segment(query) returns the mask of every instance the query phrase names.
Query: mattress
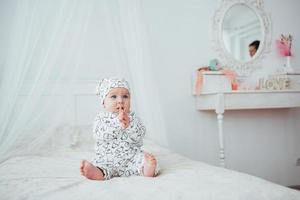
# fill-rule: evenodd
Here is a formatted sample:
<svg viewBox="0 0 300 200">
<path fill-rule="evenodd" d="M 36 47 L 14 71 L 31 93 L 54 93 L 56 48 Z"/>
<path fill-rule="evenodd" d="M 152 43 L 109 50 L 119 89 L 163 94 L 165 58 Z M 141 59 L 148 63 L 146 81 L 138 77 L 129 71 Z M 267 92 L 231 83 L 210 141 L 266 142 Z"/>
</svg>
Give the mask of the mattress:
<svg viewBox="0 0 300 200">
<path fill-rule="evenodd" d="M 93 152 L 89 150 L 75 149 L 64 149 L 48 155 L 31 155 L 15 156 L 8 159 L 0 164 L 0 199 L 10 200 L 17 199 L 49 199 L 53 200 L 64 199 L 80 200 L 85 199 L 105 199 L 109 200 L 124 199 L 139 200 L 143 199 L 168 200 L 187 199 L 238 200 L 300 200 L 300 192 L 250 175 L 192 160 L 188 158 L 172 152 L 155 144 L 150 142 L 146 142 L 145 149 L 156 155 L 160 165 L 160 174 L 156 177 L 146 177 L 138 176 L 114 178 L 107 181 L 93 181 L 81 176 L 79 170 L 79 166 L 80 160 L 90 158 Z"/>
</svg>

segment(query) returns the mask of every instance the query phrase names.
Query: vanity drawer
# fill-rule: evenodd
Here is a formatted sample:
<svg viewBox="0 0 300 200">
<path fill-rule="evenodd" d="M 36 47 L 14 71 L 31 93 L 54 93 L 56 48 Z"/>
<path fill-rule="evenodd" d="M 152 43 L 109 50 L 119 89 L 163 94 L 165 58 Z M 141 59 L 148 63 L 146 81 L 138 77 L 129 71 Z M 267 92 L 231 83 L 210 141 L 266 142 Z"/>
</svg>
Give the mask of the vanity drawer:
<svg viewBox="0 0 300 200">
<path fill-rule="evenodd" d="M 203 75 L 203 87 L 202 91 L 203 93 L 212 92 L 230 92 L 231 90 L 231 83 L 229 79 L 222 73 L 218 71 L 210 71 L 208 72 L 204 72 Z"/>
</svg>

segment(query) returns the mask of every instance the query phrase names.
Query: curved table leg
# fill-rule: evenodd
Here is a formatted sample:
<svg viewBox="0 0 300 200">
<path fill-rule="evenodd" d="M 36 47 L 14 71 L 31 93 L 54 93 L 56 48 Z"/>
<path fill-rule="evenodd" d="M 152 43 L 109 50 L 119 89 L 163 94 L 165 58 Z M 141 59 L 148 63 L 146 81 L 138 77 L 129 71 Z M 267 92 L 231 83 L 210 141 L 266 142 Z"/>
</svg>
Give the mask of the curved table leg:
<svg viewBox="0 0 300 200">
<path fill-rule="evenodd" d="M 224 138 L 223 131 L 223 127 L 224 109 L 224 95 L 223 93 L 219 93 L 217 96 L 217 100 L 216 103 L 217 103 L 216 107 L 216 111 L 218 123 L 218 128 L 219 146 L 219 152 L 220 166 L 225 168 L 226 167 L 225 158 Z"/>
<path fill-rule="evenodd" d="M 220 165 L 221 167 L 225 167 L 225 151 L 224 146 L 223 129 L 223 114 L 217 114 L 218 124 L 218 129 L 219 145 L 219 153 Z"/>
</svg>

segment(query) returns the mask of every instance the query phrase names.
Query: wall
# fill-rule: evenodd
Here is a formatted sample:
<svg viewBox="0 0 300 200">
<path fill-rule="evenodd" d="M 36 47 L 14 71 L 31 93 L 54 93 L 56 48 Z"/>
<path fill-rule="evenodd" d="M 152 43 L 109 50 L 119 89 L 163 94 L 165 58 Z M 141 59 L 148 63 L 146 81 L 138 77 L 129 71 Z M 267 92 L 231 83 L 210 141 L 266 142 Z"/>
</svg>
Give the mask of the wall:
<svg viewBox="0 0 300 200">
<path fill-rule="evenodd" d="M 148 1 L 144 0 L 142 4 L 148 29 L 148 34 L 152 49 L 153 67 L 157 75 L 157 80 L 165 115 L 168 138 L 171 149 L 184 154 L 192 158 L 217 165 L 218 159 L 217 123 L 215 114 L 208 112 L 199 112 L 195 110 L 195 100 L 191 93 L 191 76 L 197 67 L 208 63 L 208 60 L 216 56 L 211 49 L 211 39 L 210 28 L 213 12 L 220 6 L 221 1 L 204 0 L 200 1 L 194 0 L 187 1 L 181 0 Z M 295 167 L 296 159 L 300 157 L 300 136 L 299 129 L 300 109 L 280 109 L 279 110 L 231 111 L 226 113 L 224 126 L 226 155 L 227 163 L 229 168 L 255 175 L 285 185 L 300 185 L 300 167 Z M 265 11 L 271 14 L 273 37 L 272 52 L 264 59 L 264 68 L 271 68 L 282 66 L 284 62 L 275 52 L 274 40 L 278 38 L 281 33 L 291 33 L 294 37 L 294 51 L 293 66 L 300 66 L 300 60 L 298 56 L 300 52 L 299 40 L 300 36 L 300 27 L 295 25 L 295 19 L 300 17 L 298 10 L 300 2 L 296 0 L 280 1 L 274 1 L 266 0 L 265 5 Z"/>
</svg>

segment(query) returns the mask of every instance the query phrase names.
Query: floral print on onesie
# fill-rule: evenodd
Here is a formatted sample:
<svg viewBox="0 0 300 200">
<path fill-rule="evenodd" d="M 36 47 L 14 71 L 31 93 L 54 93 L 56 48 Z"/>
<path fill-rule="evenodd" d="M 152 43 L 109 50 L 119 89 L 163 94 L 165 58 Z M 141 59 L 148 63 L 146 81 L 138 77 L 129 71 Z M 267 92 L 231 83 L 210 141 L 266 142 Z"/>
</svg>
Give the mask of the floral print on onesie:
<svg viewBox="0 0 300 200">
<path fill-rule="evenodd" d="M 138 175 L 142 175 L 142 169 L 144 157 L 144 152 L 142 149 L 144 135 L 146 130 L 140 119 L 136 115 L 133 111 L 129 113 L 130 125 L 125 129 L 123 128 L 118 117 L 118 113 L 103 111 L 98 114 L 96 118 L 94 123 L 93 134 L 96 140 L 95 149 L 95 156 L 93 160 L 93 164 L 98 167 L 102 170 L 104 174 L 104 178 L 107 180 L 113 177 L 124 176 Z"/>
</svg>

